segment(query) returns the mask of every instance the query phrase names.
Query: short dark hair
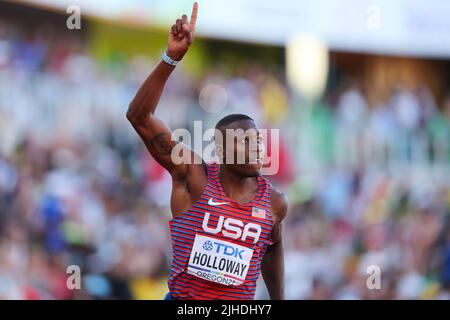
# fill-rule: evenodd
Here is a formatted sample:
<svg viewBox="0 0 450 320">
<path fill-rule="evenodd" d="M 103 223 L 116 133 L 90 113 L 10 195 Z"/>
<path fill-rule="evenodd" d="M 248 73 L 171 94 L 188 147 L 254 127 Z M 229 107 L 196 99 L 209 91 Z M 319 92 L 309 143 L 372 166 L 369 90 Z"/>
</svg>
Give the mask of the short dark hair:
<svg viewBox="0 0 450 320">
<path fill-rule="evenodd" d="M 247 115 L 243 114 L 229 114 L 218 121 L 215 127 L 215 129 L 219 129 L 219 130 L 225 126 L 234 122 L 242 120 L 249 120 L 254 121 L 252 118 Z"/>
</svg>

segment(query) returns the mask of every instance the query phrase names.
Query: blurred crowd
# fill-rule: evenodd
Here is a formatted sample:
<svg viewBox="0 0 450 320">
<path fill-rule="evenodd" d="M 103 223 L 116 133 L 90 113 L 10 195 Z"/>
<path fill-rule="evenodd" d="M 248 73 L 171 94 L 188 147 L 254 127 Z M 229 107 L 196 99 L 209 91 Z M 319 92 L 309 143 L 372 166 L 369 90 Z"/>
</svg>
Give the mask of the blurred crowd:
<svg viewBox="0 0 450 320">
<path fill-rule="evenodd" d="M 198 74 L 189 73 L 181 64 L 167 85 L 157 113 L 172 128 L 192 128 L 194 120 L 203 120 L 203 129 L 212 127 L 222 115 L 238 111 L 251 115 L 264 127 L 281 128 L 280 173 L 270 179 L 289 196 L 290 208 L 283 231 L 286 267 L 286 299 L 450 299 L 450 98 L 440 106 L 425 85 L 413 90 L 399 85 L 383 105 L 369 105 L 362 88 L 355 81 L 341 88 L 321 104 L 305 107 L 291 95 L 280 71 L 268 71 L 254 63 L 234 74 L 219 66 Z M 167 173 L 151 158 L 125 118 L 127 106 L 139 86 L 158 60 L 144 56 L 96 61 L 80 39 L 59 36 L 47 29 L 27 31 L 12 24 L 0 24 L 0 299 L 162 299 L 166 292 L 171 250 L 168 228 L 171 179 Z M 73 280 L 70 265 L 80 266 L 81 290 L 71 290 L 67 284 Z M 380 288 L 370 289 L 372 284 L 373 266 L 381 271 Z M 256 298 L 268 298 L 261 280 Z"/>
</svg>

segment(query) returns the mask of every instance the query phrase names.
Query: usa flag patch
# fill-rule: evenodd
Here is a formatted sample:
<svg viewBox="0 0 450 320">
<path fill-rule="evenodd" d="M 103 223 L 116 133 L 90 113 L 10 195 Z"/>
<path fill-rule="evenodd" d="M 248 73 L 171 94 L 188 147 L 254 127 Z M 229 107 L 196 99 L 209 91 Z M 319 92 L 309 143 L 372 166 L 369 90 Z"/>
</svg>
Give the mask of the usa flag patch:
<svg viewBox="0 0 450 320">
<path fill-rule="evenodd" d="M 252 210 L 252 217 L 258 218 L 265 219 L 265 210 L 263 209 L 261 209 L 257 207 L 253 207 Z"/>
</svg>

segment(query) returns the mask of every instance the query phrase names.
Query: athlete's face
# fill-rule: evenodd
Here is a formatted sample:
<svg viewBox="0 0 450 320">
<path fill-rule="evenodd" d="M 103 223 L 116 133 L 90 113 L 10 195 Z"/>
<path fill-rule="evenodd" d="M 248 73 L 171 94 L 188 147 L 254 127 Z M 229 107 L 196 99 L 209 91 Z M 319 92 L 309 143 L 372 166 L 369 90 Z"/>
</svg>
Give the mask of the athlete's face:
<svg viewBox="0 0 450 320">
<path fill-rule="evenodd" d="M 263 163 L 265 148 L 259 128 L 253 120 L 238 120 L 224 127 L 221 131 L 223 139 L 221 146 L 219 143 L 218 153 L 221 157 L 224 164 L 231 170 L 243 176 L 259 176 Z"/>
</svg>

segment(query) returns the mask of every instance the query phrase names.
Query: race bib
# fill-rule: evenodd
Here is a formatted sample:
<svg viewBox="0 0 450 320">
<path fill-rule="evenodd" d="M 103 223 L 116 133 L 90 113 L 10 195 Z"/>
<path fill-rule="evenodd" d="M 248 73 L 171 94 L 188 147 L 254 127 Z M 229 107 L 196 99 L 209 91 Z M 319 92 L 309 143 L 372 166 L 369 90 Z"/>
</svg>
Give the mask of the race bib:
<svg viewBox="0 0 450 320">
<path fill-rule="evenodd" d="M 242 284 L 245 280 L 253 253 L 253 249 L 248 248 L 228 241 L 220 240 L 206 236 L 197 234 L 195 238 L 191 253 L 187 272 L 197 277 L 224 285 L 235 286 Z"/>
</svg>

